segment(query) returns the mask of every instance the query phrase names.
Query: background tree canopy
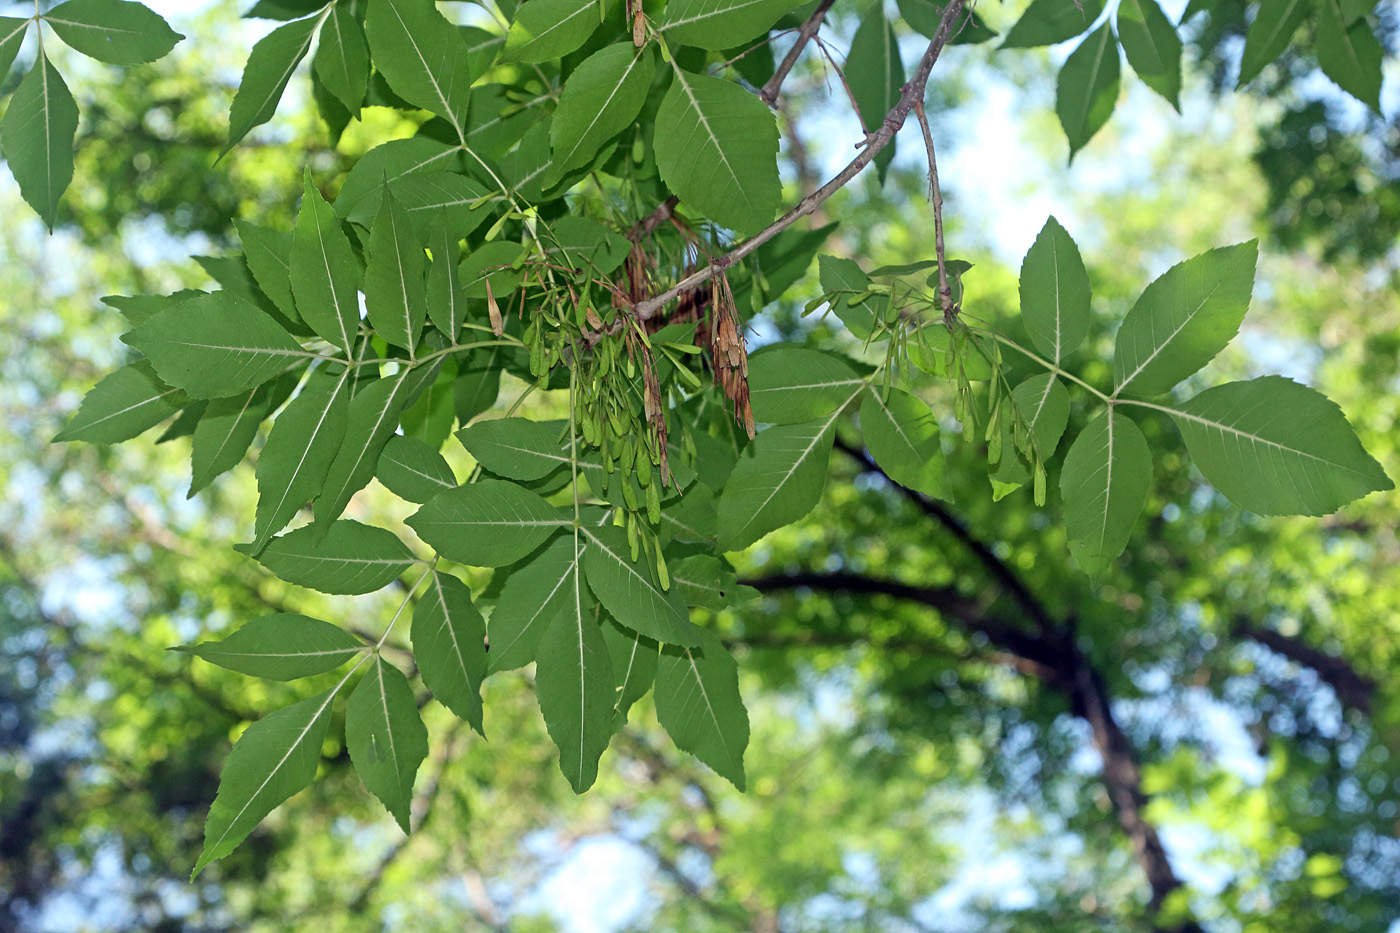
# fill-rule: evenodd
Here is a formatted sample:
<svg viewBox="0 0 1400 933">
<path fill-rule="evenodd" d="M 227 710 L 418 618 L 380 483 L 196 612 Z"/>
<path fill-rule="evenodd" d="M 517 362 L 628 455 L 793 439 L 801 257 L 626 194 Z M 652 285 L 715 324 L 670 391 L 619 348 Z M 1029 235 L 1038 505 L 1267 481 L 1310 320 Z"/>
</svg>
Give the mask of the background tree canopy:
<svg viewBox="0 0 1400 933">
<path fill-rule="evenodd" d="M 1395 475 L 1400 354 L 1393 62 L 1397 12 L 1390 0 L 899 2 L 272 0 L 198 5 L 72 0 L 0 8 L 4 317 L 0 452 L 0 930 L 991 930 L 1384 931 L 1400 921 L 1400 553 Z"/>
</svg>

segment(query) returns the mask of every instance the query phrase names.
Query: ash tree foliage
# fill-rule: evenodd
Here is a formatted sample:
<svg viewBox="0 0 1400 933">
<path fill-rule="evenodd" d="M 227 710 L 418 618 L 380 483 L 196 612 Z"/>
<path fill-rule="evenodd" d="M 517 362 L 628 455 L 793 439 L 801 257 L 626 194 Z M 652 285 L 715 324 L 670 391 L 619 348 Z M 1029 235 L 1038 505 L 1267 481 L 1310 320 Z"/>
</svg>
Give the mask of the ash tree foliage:
<svg viewBox="0 0 1400 933">
<path fill-rule="evenodd" d="M 1155 0 L 1034 0 L 1005 36 L 995 36 L 965 1 L 877 3 L 862 13 L 838 81 L 860 113 L 856 156 L 823 186 L 792 199 L 780 183 L 778 101 L 786 75 L 816 38 L 831 4 L 775 0 L 498 0 L 461 27 L 431 0 L 260 0 L 247 14 L 275 23 L 252 50 L 229 113 L 226 152 L 271 118 L 291 81 L 305 82 L 334 135 L 369 105 L 420 115 L 418 133 L 374 146 L 340 179 L 307 170 L 301 204 L 278 229 L 238 222 L 242 253 L 200 260 L 221 290 L 105 298 L 131 325 L 123 339 L 139 357 L 99 381 L 56 440 L 112 444 L 166 424 L 163 437 L 190 437 L 192 496 L 247 459 L 255 462 L 258 502 L 240 550 L 283 581 L 350 596 L 399 586 L 403 603 L 374 630 L 286 612 L 250 619 L 223 640 L 183 647 L 200 662 L 279 682 L 344 670 L 338 684 L 250 724 L 227 757 L 196 871 L 234 850 L 270 811 L 314 780 L 323 742 L 342 708 L 346 748 L 363 783 L 406 831 L 415 776 L 430 748 L 409 675 L 379 653 L 392 632 L 407 626 L 415 680 L 479 732 L 484 677 L 533 663 L 539 705 L 569 784 L 584 792 L 634 702 L 652 690 L 659 721 L 678 746 L 742 789 L 749 728 L 733 660 L 711 622 L 752 595 L 724 557 L 807 515 L 820 499 L 838 427 L 859 434 L 871 463 L 914 495 L 945 497 L 944 450 L 963 443 L 983 452 L 994 496 L 1025 495 L 1063 521 L 1075 561 L 1095 579 L 1123 552 L 1152 486 L 1154 453 L 1138 423 L 1147 418 L 1174 422 L 1201 474 L 1236 507 L 1265 515 L 1323 515 L 1392 483 L 1330 399 L 1283 376 L 1225 383 L 1190 396 L 1182 387 L 1238 335 L 1255 283 L 1257 243 L 1222 243 L 1149 281 L 1118 327 L 1106 383 L 1094 385 L 1065 368 L 1091 330 L 1094 287 L 1071 232 L 1049 217 L 1019 269 L 1021 340 L 978 315 L 975 268 L 945 253 L 934 141 L 923 107 L 930 72 L 959 43 L 997 42 L 1011 51 L 1080 39 L 1060 69 L 1056 108 L 1073 157 L 1112 116 L 1126 62 L 1150 89 L 1179 105 L 1183 44 Z M 72 172 L 77 108 L 47 50 L 56 41 L 106 64 L 149 62 L 181 39 L 149 8 L 127 0 L 68 0 L 25 19 L 0 18 L 0 64 L 8 68 L 31 33 L 35 54 L 0 123 L 0 145 L 25 199 L 51 227 Z M 830 196 L 872 165 L 882 177 L 909 122 L 904 144 L 926 151 L 937 237 L 922 262 L 882 267 L 819 252 L 835 227 L 802 223 Z M 1344 91 L 1377 108 L 1382 57 L 1368 0 L 1258 3 L 1247 28 L 1240 83 L 1300 48 Z M 749 351 L 749 318 L 784 297 L 838 323 L 851 339 L 826 349 L 780 342 Z M 343 517 L 355 494 L 375 479 L 414 508 L 401 527 L 377 527 Z M 459 476 L 440 451 L 462 445 L 476 466 Z M 489 587 L 474 592 L 463 568 L 496 568 Z M 1082 431 L 1066 437 L 1072 404 L 1093 413 Z M 532 397 L 558 417 L 523 418 Z M 1192 0 L 1184 16 L 1210 15 L 1213 0 Z M 910 33 L 926 40 L 921 56 L 906 60 Z M 819 290 L 795 292 L 810 267 Z"/>
</svg>

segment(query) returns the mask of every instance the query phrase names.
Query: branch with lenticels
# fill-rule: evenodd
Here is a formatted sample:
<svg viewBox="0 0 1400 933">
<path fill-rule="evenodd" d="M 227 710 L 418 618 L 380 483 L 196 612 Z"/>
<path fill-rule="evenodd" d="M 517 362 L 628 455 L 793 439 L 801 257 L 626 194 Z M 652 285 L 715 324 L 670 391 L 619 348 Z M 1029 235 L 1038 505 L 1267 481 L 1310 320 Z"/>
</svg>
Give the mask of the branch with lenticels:
<svg viewBox="0 0 1400 933">
<path fill-rule="evenodd" d="M 932 68 L 942 51 L 954 34 L 954 25 L 967 6 L 967 0 L 951 0 L 942 14 L 938 27 L 910 81 L 905 84 L 895 105 L 886 115 L 880 127 L 868 136 L 859 154 L 839 173 L 762 231 L 659 294 L 634 305 L 626 319 L 645 321 L 658 313 L 665 305 L 708 281 L 717 273 L 725 271 L 803 217 L 808 215 L 865 169 L 903 126 L 916 104 L 922 101 Z M 590 343 L 623 329 L 625 319 L 619 319 L 604 332 L 598 333 Z"/>
<path fill-rule="evenodd" d="M 775 106 L 781 86 L 807 44 L 817 33 L 827 12 L 833 4 L 835 0 L 823 0 L 799 29 L 797 39 L 773 74 L 760 90 L 759 98 L 771 107 Z"/>
</svg>

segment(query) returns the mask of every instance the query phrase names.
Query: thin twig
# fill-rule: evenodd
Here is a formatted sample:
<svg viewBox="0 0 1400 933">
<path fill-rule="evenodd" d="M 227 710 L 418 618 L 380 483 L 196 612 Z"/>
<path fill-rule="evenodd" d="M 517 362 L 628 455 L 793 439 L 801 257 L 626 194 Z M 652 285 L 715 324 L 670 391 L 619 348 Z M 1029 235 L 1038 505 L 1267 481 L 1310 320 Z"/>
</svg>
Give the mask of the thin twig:
<svg viewBox="0 0 1400 933">
<path fill-rule="evenodd" d="M 771 107 L 775 106 L 782 84 L 794 66 L 805 46 L 819 30 L 825 15 L 835 0 L 823 0 L 800 28 L 795 42 L 770 78 L 760 90 L 759 97 Z"/>
<path fill-rule="evenodd" d="M 749 255 L 801 218 L 808 215 L 859 174 L 890 141 L 903 126 L 916 101 L 922 99 L 932 68 L 951 36 L 953 24 L 965 8 L 967 0 L 952 0 L 945 10 L 937 30 L 911 79 L 903 88 L 899 100 L 887 114 L 878 130 L 870 135 L 868 143 L 846 167 L 819 189 L 806 197 L 780 218 L 742 244 L 653 298 L 637 303 L 632 314 L 637 320 L 647 320 L 656 314 L 661 308 L 681 295 L 694 289 Z M 611 334 L 622 326 L 620 320 L 608 329 Z"/>
<path fill-rule="evenodd" d="M 928 159 L 930 196 L 934 216 L 935 232 L 935 243 L 941 307 L 946 321 L 950 321 L 954 314 L 953 302 L 946 271 L 946 258 L 942 212 L 943 203 L 936 164 L 935 146 L 922 100 L 915 104 L 914 112 L 922 130 Z"/>
</svg>

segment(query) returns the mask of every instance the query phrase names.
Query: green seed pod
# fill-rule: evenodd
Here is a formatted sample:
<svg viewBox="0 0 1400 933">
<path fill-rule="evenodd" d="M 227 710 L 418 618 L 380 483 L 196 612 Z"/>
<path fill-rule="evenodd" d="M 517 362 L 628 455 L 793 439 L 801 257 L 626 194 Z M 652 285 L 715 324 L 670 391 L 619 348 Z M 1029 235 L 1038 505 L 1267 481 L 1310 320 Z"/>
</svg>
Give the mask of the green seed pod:
<svg viewBox="0 0 1400 933">
<path fill-rule="evenodd" d="M 635 460 L 636 475 L 638 483 L 645 488 L 651 486 L 652 472 L 652 465 L 649 451 L 641 448 L 638 448 Z"/>
<path fill-rule="evenodd" d="M 669 590 L 670 586 L 670 581 L 669 574 L 659 538 L 654 538 L 658 580 L 663 590 Z"/>
<path fill-rule="evenodd" d="M 633 516 L 629 512 L 628 519 L 627 532 L 632 561 L 636 562 L 640 553 L 638 530 L 637 522 L 635 521 Z"/>
<path fill-rule="evenodd" d="M 637 488 L 631 477 L 624 473 L 622 480 L 622 490 L 624 502 L 630 510 L 637 511 L 640 507 L 637 495 Z"/>
<path fill-rule="evenodd" d="M 1038 462 L 1035 464 L 1034 477 L 1034 501 L 1037 507 L 1043 507 L 1046 500 L 1046 472 L 1043 463 Z"/>
<path fill-rule="evenodd" d="M 646 502 L 648 517 L 649 521 L 654 525 L 659 524 L 661 515 L 660 504 L 660 495 L 658 491 L 659 484 L 653 484 L 646 486 Z"/>
</svg>

